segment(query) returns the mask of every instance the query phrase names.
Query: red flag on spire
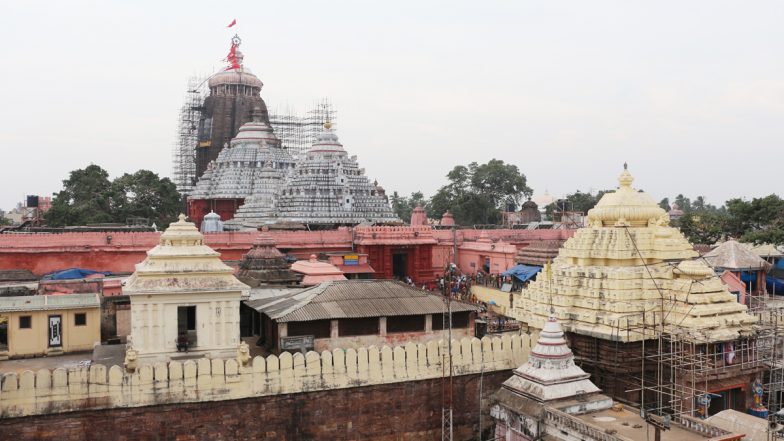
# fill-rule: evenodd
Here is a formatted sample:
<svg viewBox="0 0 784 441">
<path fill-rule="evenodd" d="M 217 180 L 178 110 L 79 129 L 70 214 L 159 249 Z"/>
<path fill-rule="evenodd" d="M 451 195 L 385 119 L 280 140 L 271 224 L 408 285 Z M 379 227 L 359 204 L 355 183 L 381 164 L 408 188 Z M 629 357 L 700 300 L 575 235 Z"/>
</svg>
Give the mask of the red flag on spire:
<svg viewBox="0 0 784 441">
<path fill-rule="evenodd" d="M 236 19 L 235 19 L 226 27 L 229 28 L 233 26 L 236 25 Z"/>
</svg>

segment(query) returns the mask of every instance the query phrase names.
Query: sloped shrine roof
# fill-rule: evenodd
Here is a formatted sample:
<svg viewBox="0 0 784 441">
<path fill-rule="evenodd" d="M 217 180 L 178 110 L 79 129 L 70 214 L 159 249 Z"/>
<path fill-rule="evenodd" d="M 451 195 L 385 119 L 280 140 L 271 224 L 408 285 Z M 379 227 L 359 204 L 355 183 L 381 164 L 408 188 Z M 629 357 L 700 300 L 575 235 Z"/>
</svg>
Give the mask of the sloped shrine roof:
<svg viewBox="0 0 784 441">
<path fill-rule="evenodd" d="M 734 271 L 747 270 L 766 270 L 770 268 L 770 264 L 756 255 L 745 246 L 736 241 L 732 240 L 723 243 L 713 250 L 705 254 L 703 257 L 708 264 L 715 268 Z"/>
</svg>

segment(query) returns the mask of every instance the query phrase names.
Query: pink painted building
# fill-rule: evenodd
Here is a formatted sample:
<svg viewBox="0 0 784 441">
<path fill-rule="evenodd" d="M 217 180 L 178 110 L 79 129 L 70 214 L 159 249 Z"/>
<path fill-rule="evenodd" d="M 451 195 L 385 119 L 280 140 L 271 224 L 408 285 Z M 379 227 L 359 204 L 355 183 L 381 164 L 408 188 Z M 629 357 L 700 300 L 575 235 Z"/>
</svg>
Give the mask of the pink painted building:
<svg viewBox="0 0 784 441">
<path fill-rule="evenodd" d="M 434 281 L 448 263 L 456 261 L 463 272 L 472 273 L 489 261 L 491 272 L 501 272 L 512 265 L 517 250 L 549 240 L 565 240 L 573 235 L 573 230 L 529 230 L 507 229 L 485 230 L 455 229 L 434 229 L 429 226 L 392 226 L 388 227 L 344 227 L 333 230 L 313 231 L 270 231 L 279 250 L 286 254 L 307 260 L 311 254 L 354 253 L 365 256 L 375 279 L 409 276 L 418 284 Z M 125 232 L 119 233 L 77 232 L 71 233 L 44 233 L 0 234 L 0 270 L 27 269 L 39 276 L 53 271 L 74 267 L 119 273 L 132 273 L 136 264 L 144 260 L 147 251 L 159 242 L 160 232 Z M 251 249 L 259 232 L 205 233 L 205 243 L 220 253 L 223 261 L 239 261 Z"/>
</svg>

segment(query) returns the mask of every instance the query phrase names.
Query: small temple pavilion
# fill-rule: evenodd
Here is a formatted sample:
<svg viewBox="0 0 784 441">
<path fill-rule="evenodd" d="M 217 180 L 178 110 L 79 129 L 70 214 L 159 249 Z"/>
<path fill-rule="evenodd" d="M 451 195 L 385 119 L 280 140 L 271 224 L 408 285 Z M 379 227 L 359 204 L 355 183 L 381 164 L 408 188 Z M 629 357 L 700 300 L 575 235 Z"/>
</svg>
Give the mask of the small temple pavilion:
<svg viewBox="0 0 784 441">
<path fill-rule="evenodd" d="M 274 202 L 275 196 L 286 175 L 295 167 L 295 161 L 283 147 L 268 122 L 264 121 L 260 110 L 256 109 L 252 121 L 241 126 L 237 135 L 230 142 L 229 146 L 221 150 L 216 160 L 211 162 L 205 172 L 197 182 L 188 198 L 189 216 L 199 226 L 205 215 L 212 211 L 218 214 L 223 221 L 226 228 L 231 228 L 236 222 L 225 222 L 234 218 L 242 204 L 249 205 L 240 216 L 243 220 L 260 215 L 271 215 L 274 211 Z"/>
<path fill-rule="evenodd" d="M 448 210 L 442 215 L 442 217 L 439 224 L 441 227 L 453 227 L 455 226 L 455 222 L 454 217 L 451 212 Z"/>
<path fill-rule="evenodd" d="M 417 204 L 417 206 L 413 209 L 410 221 L 410 225 L 415 226 L 425 226 L 429 224 L 426 213 L 424 209 L 421 204 Z"/>
<path fill-rule="evenodd" d="M 721 400 L 715 400 L 711 414 L 724 406 L 743 411 L 751 400 L 750 387 L 762 368 L 757 361 L 755 324 L 759 319 L 749 313 L 745 305 L 739 304 L 711 268 L 701 260 L 693 260 L 698 255 L 680 231 L 669 226 L 669 216 L 649 195 L 632 187 L 633 177 L 624 166 L 617 190 L 606 194 L 588 214 L 588 226 L 580 229 L 564 243 L 553 262 L 551 275 L 539 277 L 521 292 L 509 314 L 535 331 L 546 326 L 552 313 L 566 330 L 572 349 L 597 384 L 612 396 L 634 401 L 640 399 L 639 392 L 628 392 L 638 387 L 641 367 L 640 356 L 643 341 L 657 339 L 659 335 L 675 342 L 672 350 L 679 353 L 672 363 L 690 363 L 701 368 L 694 373 L 695 381 L 677 385 L 684 398 L 673 405 L 685 413 L 693 409 L 694 401 L 686 396 L 707 393 L 723 396 Z M 702 360 L 705 354 L 715 354 Z M 701 391 L 692 390 L 698 384 Z"/>
<path fill-rule="evenodd" d="M 203 235 L 181 214 L 178 222 L 172 223 L 166 231 L 161 234 L 159 244 L 147 253 L 147 258 L 136 266 L 136 270 L 127 281 L 123 291 L 130 298 L 131 312 L 131 334 L 125 360 L 168 360 L 178 355 L 178 345 L 187 341 L 188 352 L 217 358 L 235 356 L 240 344 L 239 315 L 240 301 L 246 297 L 249 287 L 235 278 L 232 269 L 220 260 L 220 254 L 204 244 Z"/>
<path fill-rule="evenodd" d="M 318 260 L 316 255 L 311 255 L 308 260 L 298 260 L 291 265 L 291 270 L 302 275 L 301 286 L 313 286 L 324 282 L 346 280 L 346 278 L 341 270 L 334 265 L 330 263 Z"/>
<path fill-rule="evenodd" d="M 746 246 L 734 240 L 730 240 L 724 242 L 709 252 L 703 255 L 704 261 L 718 272 L 728 271 L 734 275 L 748 286 L 751 295 L 761 295 L 765 293 L 766 283 L 766 272 L 773 267 L 771 264 L 757 255 Z M 745 299 L 745 291 L 741 295 L 741 303 L 750 304 Z"/>
<path fill-rule="evenodd" d="M 566 342 L 562 328 L 554 317 L 550 317 L 543 327 L 536 345 L 532 350 L 527 362 L 514 370 L 513 374 L 493 396 L 492 417 L 496 420 L 495 439 L 509 441 L 524 439 L 542 439 L 548 432 L 555 431 L 554 436 L 559 435 L 556 427 L 547 427 L 547 420 L 543 417 L 545 406 L 551 407 L 567 414 L 578 414 L 609 409 L 613 403 L 610 398 L 602 394 L 598 387 L 589 379 L 589 375 L 574 363 L 574 357 Z"/>
<path fill-rule="evenodd" d="M 284 255 L 277 249 L 275 240 L 265 226 L 254 242 L 251 250 L 243 256 L 237 276 L 239 280 L 253 288 L 265 285 L 297 285 L 302 277 L 301 275 L 292 270 Z"/>
<path fill-rule="evenodd" d="M 563 330 L 555 317 L 550 316 L 545 324 L 527 362 L 513 371 L 513 376 L 504 382 L 499 390 L 492 395 L 490 413 L 495 422 L 493 439 L 500 441 L 525 441 L 532 440 L 573 441 L 577 440 L 630 441 L 655 439 L 667 441 L 736 440 L 743 438 L 743 434 L 734 432 L 738 427 L 723 428 L 705 421 L 689 418 L 678 420 L 649 415 L 645 412 L 616 403 L 602 392 L 590 379 L 588 374 L 575 363 L 575 357 L 566 342 Z"/>
<path fill-rule="evenodd" d="M 295 171 L 289 175 L 278 196 L 278 216 L 284 220 L 313 225 L 353 225 L 363 223 L 403 223 L 394 214 L 385 195 L 379 193 L 379 187 L 371 182 L 357 163 L 356 156 L 349 157 L 328 121 L 324 126 L 324 130 L 310 149 L 300 160 Z"/>
</svg>

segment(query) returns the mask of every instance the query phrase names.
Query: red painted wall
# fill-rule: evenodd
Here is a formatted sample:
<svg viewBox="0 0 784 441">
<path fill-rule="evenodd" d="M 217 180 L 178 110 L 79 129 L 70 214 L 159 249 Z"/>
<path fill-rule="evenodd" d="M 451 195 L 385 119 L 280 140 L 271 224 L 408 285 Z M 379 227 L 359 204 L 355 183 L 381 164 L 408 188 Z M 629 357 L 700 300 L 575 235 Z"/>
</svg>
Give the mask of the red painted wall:
<svg viewBox="0 0 784 441">
<path fill-rule="evenodd" d="M 0 269 L 27 269 L 38 275 L 72 267 L 78 267 L 120 273 L 130 273 L 146 256 L 146 252 L 158 244 L 160 233 L 151 232 L 117 233 L 92 233 L 77 233 L 0 234 Z M 443 270 L 445 257 L 450 256 L 453 237 L 452 230 L 436 230 L 432 232 L 438 244 L 403 245 L 356 245 L 356 251 L 367 254 L 370 265 L 377 271 L 375 278 L 392 277 L 392 253 L 394 249 L 409 245 L 411 252 L 409 260 L 413 279 L 419 283 L 434 279 L 436 274 Z M 278 248 L 303 259 L 316 252 L 352 251 L 352 231 L 346 227 L 335 230 L 323 231 L 269 231 L 275 238 Z M 251 247 L 257 232 L 223 232 L 205 234 L 205 243 L 220 253 L 223 260 L 239 260 Z M 574 233 L 569 230 L 489 230 L 488 235 L 495 241 L 500 239 L 518 246 L 542 239 L 566 239 Z M 465 240 L 476 240 L 481 232 L 474 230 L 458 230 L 456 236 L 459 245 Z M 404 235 L 406 227 L 395 227 Z"/>
<path fill-rule="evenodd" d="M 233 218 L 238 208 L 244 203 L 244 199 L 239 198 L 237 199 L 208 199 L 188 200 L 188 215 L 191 221 L 195 223 L 199 228 L 205 215 L 212 211 L 220 215 L 222 221 L 227 221 Z"/>
</svg>

